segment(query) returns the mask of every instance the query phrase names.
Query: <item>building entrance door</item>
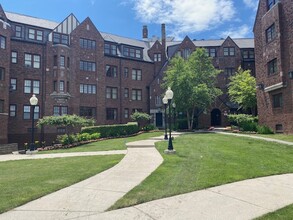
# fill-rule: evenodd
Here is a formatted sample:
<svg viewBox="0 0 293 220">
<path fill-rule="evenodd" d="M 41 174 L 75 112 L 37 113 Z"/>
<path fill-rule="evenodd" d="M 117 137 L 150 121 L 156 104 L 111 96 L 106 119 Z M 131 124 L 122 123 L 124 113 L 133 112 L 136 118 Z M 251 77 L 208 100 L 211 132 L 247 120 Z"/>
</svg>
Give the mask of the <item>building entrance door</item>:
<svg viewBox="0 0 293 220">
<path fill-rule="evenodd" d="M 159 127 L 157 128 L 162 127 L 163 127 L 163 114 L 161 113 L 156 113 L 156 127 Z"/>
<path fill-rule="evenodd" d="M 221 111 L 218 109 L 213 109 L 211 113 L 211 126 L 221 126 Z"/>
</svg>

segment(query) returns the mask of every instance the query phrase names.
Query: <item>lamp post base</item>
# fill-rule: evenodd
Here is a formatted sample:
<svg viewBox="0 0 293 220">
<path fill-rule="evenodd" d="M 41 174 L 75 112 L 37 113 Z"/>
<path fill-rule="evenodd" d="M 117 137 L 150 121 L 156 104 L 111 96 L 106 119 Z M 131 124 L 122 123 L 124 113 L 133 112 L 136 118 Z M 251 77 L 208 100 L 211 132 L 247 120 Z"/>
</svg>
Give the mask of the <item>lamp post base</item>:
<svg viewBox="0 0 293 220">
<path fill-rule="evenodd" d="M 164 153 L 167 154 L 176 154 L 176 150 L 172 149 L 174 150 L 165 149 L 167 150 L 164 150 Z"/>
</svg>

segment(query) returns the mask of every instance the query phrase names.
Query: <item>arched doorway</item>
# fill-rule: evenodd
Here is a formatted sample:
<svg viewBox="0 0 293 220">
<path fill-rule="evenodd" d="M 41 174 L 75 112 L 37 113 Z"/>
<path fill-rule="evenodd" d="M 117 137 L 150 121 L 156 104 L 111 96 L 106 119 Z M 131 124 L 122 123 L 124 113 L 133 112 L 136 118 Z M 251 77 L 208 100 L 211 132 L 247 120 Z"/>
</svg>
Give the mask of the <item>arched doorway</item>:
<svg viewBox="0 0 293 220">
<path fill-rule="evenodd" d="M 211 113 L 211 126 L 221 126 L 221 111 L 218 109 L 213 109 Z"/>
</svg>

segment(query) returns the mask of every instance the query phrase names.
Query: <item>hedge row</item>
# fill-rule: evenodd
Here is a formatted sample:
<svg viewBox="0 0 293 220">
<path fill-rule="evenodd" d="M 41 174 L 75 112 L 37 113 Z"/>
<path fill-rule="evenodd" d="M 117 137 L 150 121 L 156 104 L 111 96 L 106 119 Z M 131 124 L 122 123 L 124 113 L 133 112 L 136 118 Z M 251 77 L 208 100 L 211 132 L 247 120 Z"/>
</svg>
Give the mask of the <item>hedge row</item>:
<svg viewBox="0 0 293 220">
<path fill-rule="evenodd" d="M 102 138 L 111 137 L 118 137 L 127 135 L 131 135 L 137 133 L 139 130 L 138 124 L 135 122 L 131 122 L 126 124 L 106 125 L 97 126 L 85 127 L 81 129 L 81 133 L 90 133 L 88 134 L 96 133 L 100 133 L 100 137 Z"/>
</svg>

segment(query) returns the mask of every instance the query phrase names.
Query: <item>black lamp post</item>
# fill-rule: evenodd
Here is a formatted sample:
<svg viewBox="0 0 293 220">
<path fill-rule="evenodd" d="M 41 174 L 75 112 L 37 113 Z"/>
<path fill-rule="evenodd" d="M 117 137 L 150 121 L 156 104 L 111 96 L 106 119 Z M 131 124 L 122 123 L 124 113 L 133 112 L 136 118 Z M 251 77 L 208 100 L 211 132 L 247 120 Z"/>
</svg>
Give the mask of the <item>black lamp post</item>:
<svg viewBox="0 0 293 220">
<path fill-rule="evenodd" d="M 38 103 L 38 100 L 36 96 L 35 95 L 34 93 L 30 99 L 31 108 L 32 122 L 32 127 L 31 138 L 30 151 L 34 151 L 35 149 L 34 133 L 34 115 L 35 107 Z"/>
<path fill-rule="evenodd" d="M 164 113 L 164 117 L 165 131 L 164 140 L 168 140 L 167 129 L 167 108 L 168 100 L 166 96 L 166 94 L 162 100 L 164 105 L 164 111 L 165 109 Z"/>
<path fill-rule="evenodd" d="M 176 114 L 175 109 L 176 111 L 176 105 L 174 101 L 172 105 L 173 109 L 173 127 L 174 125 L 173 129 L 175 132 L 176 126 Z"/>
<path fill-rule="evenodd" d="M 164 152 L 167 153 L 173 153 L 177 152 L 173 149 L 173 145 L 171 135 L 171 102 L 173 98 L 173 92 L 169 86 L 167 91 L 165 95 L 168 100 L 169 114 L 169 136 L 168 149 Z"/>
</svg>

